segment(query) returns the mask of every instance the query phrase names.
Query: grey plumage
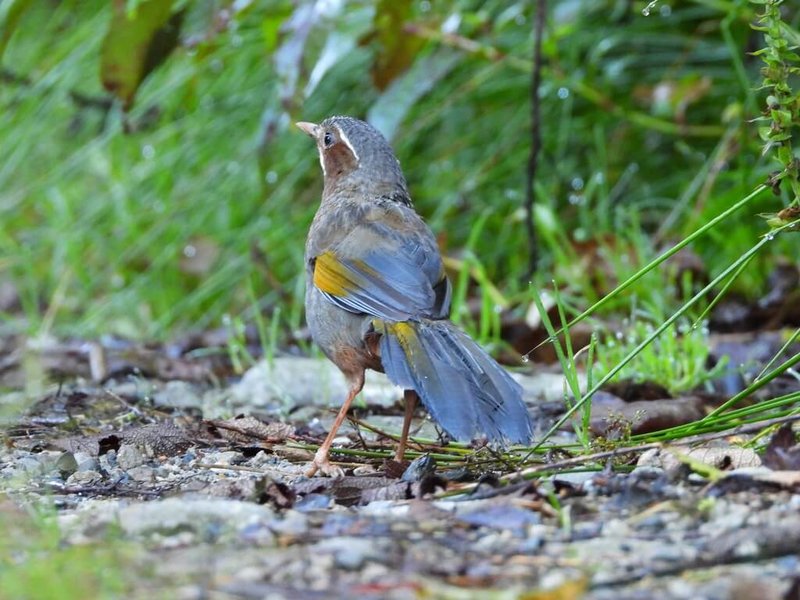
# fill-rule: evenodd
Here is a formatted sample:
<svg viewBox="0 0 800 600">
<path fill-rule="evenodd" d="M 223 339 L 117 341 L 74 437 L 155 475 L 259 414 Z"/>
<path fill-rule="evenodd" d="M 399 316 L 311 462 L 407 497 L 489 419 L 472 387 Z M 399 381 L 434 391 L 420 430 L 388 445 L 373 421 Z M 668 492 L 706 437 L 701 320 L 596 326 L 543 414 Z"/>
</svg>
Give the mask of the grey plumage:
<svg viewBox="0 0 800 600">
<path fill-rule="evenodd" d="M 465 333 L 449 322 L 451 289 L 433 233 L 414 210 L 402 171 L 390 146 L 380 133 L 365 122 L 348 117 L 331 117 L 320 124 L 298 123 L 301 128 L 316 140 L 325 177 L 322 201 L 312 223 L 306 243 L 306 314 L 313 338 L 350 381 L 350 392 L 337 418 L 337 425 L 363 384 L 365 368 L 386 372 L 392 382 L 407 390 L 406 433 L 417 395 L 436 421 L 453 437 L 464 441 L 484 435 L 494 442 L 528 443 L 532 435 L 532 425 L 518 383 Z M 335 430 L 334 426 L 315 457 L 309 475 L 320 469 L 330 474 L 337 472 L 327 459 Z M 397 449 L 396 460 L 403 460 L 405 433 Z"/>
</svg>

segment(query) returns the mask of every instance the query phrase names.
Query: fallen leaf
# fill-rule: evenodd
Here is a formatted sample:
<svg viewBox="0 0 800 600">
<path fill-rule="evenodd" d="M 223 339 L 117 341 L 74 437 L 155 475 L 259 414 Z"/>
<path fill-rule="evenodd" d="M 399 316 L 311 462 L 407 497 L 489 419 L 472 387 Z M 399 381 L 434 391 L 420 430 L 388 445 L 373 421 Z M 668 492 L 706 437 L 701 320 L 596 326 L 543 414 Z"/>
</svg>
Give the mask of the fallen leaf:
<svg viewBox="0 0 800 600">
<path fill-rule="evenodd" d="M 765 450 L 763 458 L 764 465 L 774 470 L 785 470 L 800 471 L 800 444 L 798 444 L 793 431 L 791 423 L 786 423 L 774 434 Z"/>
<path fill-rule="evenodd" d="M 265 423 L 252 416 L 238 416 L 232 419 L 222 420 L 210 420 L 206 422 L 213 434 L 218 436 L 234 445 L 251 446 L 256 442 L 270 445 L 282 442 L 293 435 L 295 431 L 293 426 L 280 422 Z"/>
</svg>

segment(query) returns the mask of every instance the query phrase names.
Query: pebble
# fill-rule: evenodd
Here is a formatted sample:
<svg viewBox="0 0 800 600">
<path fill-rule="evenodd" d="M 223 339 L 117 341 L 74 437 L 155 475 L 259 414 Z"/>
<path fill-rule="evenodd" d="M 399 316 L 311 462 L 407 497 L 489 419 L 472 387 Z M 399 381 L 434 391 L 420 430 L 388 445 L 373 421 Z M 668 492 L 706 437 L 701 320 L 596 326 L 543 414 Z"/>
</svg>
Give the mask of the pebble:
<svg viewBox="0 0 800 600">
<path fill-rule="evenodd" d="M 77 471 L 95 471 L 99 470 L 99 464 L 97 458 L 85 452 L 77 452 L 73 454 L 77 464 Z"/>
<path fill-rule="evenodd" d="M 356 570 L 362 567 L 367 560 L 373 557 L 380 556 L 384 553 L 379 552 L 375 540 L 368 538 L 361 537 L 343 536 L 345 537 L 328 538 L 317 543 L 309 550 L 313 553 L 328 554 L 333 554 L 335 564 L 340 568 L 348 570 Z"/>
<path fill-rule="evenodd" d="M 570 484 L 580 490 L 585 484 L 593 479 L 597 475 L 597 471 L 584 471 L 582 472 L 570 472 L 558 473 L 552 477 L 552 482 L 564 482 Z"/>
<path fill-rule="evenodd" d="M 119 467 L 126 471 L 129 471 L 134 468 L 141 466 L 146 462 L 146 458 L 138 448 L 131 444 L 122 444 L 117 453 L 116 460 Z"/>
<path fill-rule="evenodd" d="M 71 475 L 69 477 L 66 481 L 67 486 L 78 487 L 89 487 L 101 484 L 103 480 L 103 476 L 98 471 L 85 470 L 87 471 L 77 471 Z"/>
<path fill-rule="evenodd" d="M 170 381 L 163 385 L 162 389 L 155 391 L 152 395 L 153 402 L 155 406 L 186 409 L 202 407 L 202 399 L 198 393 L 195 386 L 183 381 Z"/>
<path fill-rule="evenodd" d="M 39 459 L 34 456 L 24 456 L 24 457 L 17 459 L 14 466 L 18 470 L 31 475 L 41 474 L 45 472 L 46 467 Z"/>
<path fill-rule="evenodd" d="M 103 515 L 92 515 L 97 519 L 118 523 L 127 535 L 147 535 L 154 532 L 164 532 L 171 533 L 185 529 L 201 534 L 208 531 L 210 524 L 224 529 L 239 530 L 258 522 L 271 523 L 273 512 L 267 507 L 247 502 L 224 499 L 178 497 L 128 505 L 118 503 L 115 508 L 109 502 Z"/>
<path fill-rule="evenodd" d="M 110 470 L 114 469 L 118 467 L 117 458 L 117 454 L 115 450 L 111 449 L 106 452 L 106 453 L 99 457 L 99 460 L 102 468 L 106 470 Z"/>
<path fill-rule="evenodd" d="M 223 465 L 237 465 L 242 463 L 246 460 L 243 454 L 237 451 L 223 451 L 207 456 L 205 460 L 209 460 L 212 464 Z"/>
<path fill-rule="evenodd" d="M 155 469 L 148 466 L 138 466 L 127 469 L 127 473 L 134 481 L 146 483 L 155 481 Z"/>
<path fill-rule="evenodd" d="M 627 523 L 620 519 L 611 519 L 605 523 L 603 529 L 603 534 L 605 537 L 626 538 L 631 535 L 631 529 Z"/>
<path fill-rule="evenodd" d="M 56 467 L 63 478 L 67 478 L 78 470 L 78 463 L 75 456 L 69 452 L 63 452 L 56 461 Z"/>
<path fill-rule="evenodd" d="M 309 528 L 308 519 L 304 514 L 294 510 L 288 510 L 282 520 L 277 520 L 271 524 L 271 529 L 277 533 L 289 535 L 298 536 L 307 532 Z"/>
</svg>

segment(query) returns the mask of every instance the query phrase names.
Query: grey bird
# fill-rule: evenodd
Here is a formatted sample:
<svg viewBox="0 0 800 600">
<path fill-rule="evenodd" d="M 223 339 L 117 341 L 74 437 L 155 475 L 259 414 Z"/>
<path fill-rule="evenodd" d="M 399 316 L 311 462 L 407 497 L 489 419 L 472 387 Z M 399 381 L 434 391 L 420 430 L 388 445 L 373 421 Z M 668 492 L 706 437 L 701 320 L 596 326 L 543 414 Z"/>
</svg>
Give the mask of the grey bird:
<svg viewBox="0 0 800 600">
<path fill-rule="evenodd" d="M 364 385 L 366 369 L 385 372 L 391 382 L 404 389 L 405 418 L 394 460 L 403 461 L 412 416 L 419 399 L 436 422 L 453 438 L 466 441 L 481 436 L 498 443 L 528 443 L 532 436 L 532 423 L 517 382 L 466 334 L 449 321 L 451 289 L 434 235 L 414 209 L 400 165 L 386 139 L 368 123 L 351 117 L 333 116 L 318 124 L 300 122 L 296 125 L 316 141 L 324 177 L 322 199 L 306 240 L 305 261 L 307 285 L 305 303 L 307 320 L 313 339 L 345 376 L 350 390 L 327 436 L 306 472 L 309 478 L 319 471 L 329 476 L 342 476 L 343 470 L 330 462 L 330 446 L 351 404 Z"/>
</svg>

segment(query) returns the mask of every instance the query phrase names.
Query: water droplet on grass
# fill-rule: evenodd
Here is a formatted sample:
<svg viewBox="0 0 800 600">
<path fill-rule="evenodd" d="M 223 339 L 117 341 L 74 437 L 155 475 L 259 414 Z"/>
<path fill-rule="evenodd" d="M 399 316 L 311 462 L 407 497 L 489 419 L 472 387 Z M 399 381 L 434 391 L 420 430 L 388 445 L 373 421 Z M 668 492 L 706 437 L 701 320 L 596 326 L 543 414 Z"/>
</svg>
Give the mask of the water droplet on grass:
<svg viewBox="0 0 800 600">
<path fill-rule="evenodd" d="M 655 7 L 658 3 L 659 0 L 653 0 L 647 4 L 642 10 L 642 14 L 646 17 L 650 15 L 651 12 Z"/>
</svg>

